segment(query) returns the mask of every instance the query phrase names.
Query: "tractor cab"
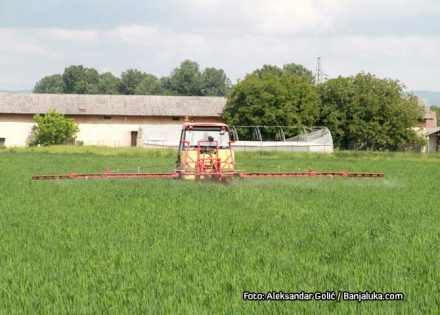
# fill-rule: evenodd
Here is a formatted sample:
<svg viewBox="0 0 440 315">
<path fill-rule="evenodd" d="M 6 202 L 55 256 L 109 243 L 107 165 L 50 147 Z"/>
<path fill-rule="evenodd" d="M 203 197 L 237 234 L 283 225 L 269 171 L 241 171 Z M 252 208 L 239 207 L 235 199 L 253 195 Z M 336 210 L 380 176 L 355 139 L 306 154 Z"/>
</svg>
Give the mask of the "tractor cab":
<svg viewBox="0 0 440 315">
<path fill-rule="evenodd" d="M 187 174 L 185 178 L 192 179 L 202 179 L 212 177 L 221 178 L 225 176 L 235 175 L 235 168 L 234 155 L 231 146 L 232 139 L 230 137 L 230 132 L 229 128 L 226 124 L 218 123 L 185 123 L 182 128 L 175 171 Z"/>
</svg>

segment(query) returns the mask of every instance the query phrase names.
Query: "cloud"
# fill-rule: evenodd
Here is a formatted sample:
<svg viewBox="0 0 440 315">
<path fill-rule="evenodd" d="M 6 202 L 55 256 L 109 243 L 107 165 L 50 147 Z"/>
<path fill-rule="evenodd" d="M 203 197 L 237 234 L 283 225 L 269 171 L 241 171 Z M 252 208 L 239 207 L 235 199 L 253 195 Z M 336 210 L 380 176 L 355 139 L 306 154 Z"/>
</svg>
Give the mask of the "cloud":
<svg viewBox="0 0 440 315">
<path fill-rule="evenodd" d="M 164 0 L 160 1 L 118 0 L 57 0 L 55 1 L 46 1 L 43 6 L 36 1 L 0 1 L 0 27 L 80 29 L 109 29 L 129 24 L 140 25 L 153 25 L 160 28 L 169 28 L 180 32 L 193 33 L 269 34 L 284 34 L 295 35 L 314 34 L 395 35 L 440 34 L 439 20 L 440 4 L 439 0 L 368 0 L 239 0 Z"/>
<path fill-rule="evenodd" d="M 306 31 L 316 33 L 328 32 L 329 28 L 333 28 L 333 22 L 331 19 L 327 19 L 322 10 L 319 9 L 318 5 L 309 0 L 301 0 L 297 1 L 283 0 L 276 1 L 275 3 L 270 0 L 266 0 L 257 2 L 256 16 L 254 17 L 256 29 L 263 33 L 274 34 L 293 34 Z"/>
<path fill-rule="evenodd" d="M 45 32 L 47 37 L 55 41 L 63 41 L 76 42 L 81 44 L 93 42 L 99 40 L 101 36 L 102 32 L 95 30 L 76 30 L 56 28 L 52 28 L 48 29 L 43 29 L 39 31 Z"/>
<path fill-rule="evenodd" d="M 288 0 L 243 0 L 239 1 L 227 0 L 189 0 L 182 3 L 181 1 L 178 5 L 182 13 L 184 23 L 190 21 L 197 26 L 190 29 L 194 32 L 204 32 L 209 31 L 223 33 L 274 34 L 326 33 L 332 30 L 334 26 L 334 19 L 326 14 L 328 10 L 332 10 L 343 0 L 298 0 L 294 1 Z"/>
<path fill-rule="evenodd" d="M 79 64 L 109 71 L 119 75 L 121 71 L 131 68 L 136 68 L 158 75 L 166 75 L 184 59 L 188 58 L 198 61 L 202 67 L 211 66 L 223 68 L 233 81 L 267 63 L 280 65 L 293 62 L 302 64 L 313 70 L 316 57 L 322 56 L 324 70 L 331 76 L 355 74 L 360 71 L 372 72 L 382 77 L 398 78 L 411 88 L 418 89 L 440 89 L 440 75 L 434 70 L 440 67 L 440 36 L 432 35 L 421 36 L 409 35 L 400 36 L 394 35 L 377 36 L 333 33 L 306 34 L 292 25 L 291 32 L 278 32 L 276 23 L 261 24 L 259 32 L 240 32 L 236 33 L 224 32 L 200 32 L 178 31 L 171 28 L 145 24 L 133 25 L 123 25 L 106 29 L 16 28 L 0 28 L 3 44 L 0 48 L 0 88 L 7 89 L 32 87 L 37 80 L 46 75 L 62 72 L 65 67 L 71 64 Z M 276 8 L 268 21 L 279 15 Z M 282 20 L 288 18 L 280 18 L 280 28 L 284 29 Z M 313 10 L 310 6 L 309 16 L 314 16 Z M 339 4 L 334 2 L 335 8 Z"/>
<path fill-rule="evenodd" d="M 366 35 L 370 34 L 393 35 L 408 33 L 415 34 L 426 34 L 426 32 L 440 34 L 438 19 L 440 12 L 440 3 L 436 0 L 390 0 L 386 1 L 380 0 L 268 0 L 243 0 L 239 1 L 227 0 L 186 0 L 173 3 L 180 13 L 173 22 L 179 29 L 189 29 L 193 32 L 208 32 L 262 34 L 306 35 L 321 34 L 347 34 Z M 438 27 L 427 27 L 433 25 Z"/>
<path fill-rule="evenodd" d="M 0 45 L 0 53 L 3 55 L 43 55 L 49 53 L 39 42 L 39 41 L 34 39 L 25 32 L 17 29 L 7 28 L 5 29 L 0 29 L 0 37 L 2 41 L 2 45 Z"/>
<path fill-rule="evenodd" d="M 185 58 L 196 60 L 203 66 L 213 66 L 223 68 L 233 81 L 267 63 L 280 65 L 291 62 L 302 64 L 310 69 L 314 69 L 316 57 L 322 57 L 324 69 L 331 76 L 355 74 L 360 71 L 373 72 L 383 77 L 398 78 L 411 88 L 440 90 L 440 74 L 436 71 L 440 66 L 440 21 L 440 2 L 436 0 L 258 0 L 164 0 L 160 1 L 116 0 L 47 1 L 44 6 L 28 1 L 0 1 L 0 89 L 19 89 L 32 87 L 37 80 L 48 74 L 61 73 L 66 65 L 81 64 L 117 74 L 128 68 L 136 68 L 159 75 L 166 75 Z"/>
</svg>

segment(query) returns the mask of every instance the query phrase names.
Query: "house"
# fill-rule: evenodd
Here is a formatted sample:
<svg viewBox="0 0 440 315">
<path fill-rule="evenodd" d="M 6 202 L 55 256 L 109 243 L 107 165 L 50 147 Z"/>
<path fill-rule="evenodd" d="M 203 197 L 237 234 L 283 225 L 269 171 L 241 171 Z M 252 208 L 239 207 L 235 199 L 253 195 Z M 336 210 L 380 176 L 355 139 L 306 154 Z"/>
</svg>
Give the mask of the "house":
<svg viewBox="0 0 440 315">
<path fill-rule="evenodd" d="M 25 146 L 32 137 L 32 130 L 35 125 L 33 118 L 34 114 L 44 114 L 51 110 L 55 110 L 75 120 L 79 125 L 80 130 L 77 136 L 77 140 L 86 145 L 115 146 L 142 146 L 145 141 L 166 142 L 179 136 L 181 125 L 187 115 L 191 121 L 219 122 L 221 113 L 226 103 L 226 99 L 222 97 L 204 97 L 133 95 L 85 95 L 63 94 L 22 94 L 0 93 L 0 146 L 17 147 Z"/>
<path fill-rule="evenodd" d="M 437 121 L 436 112 L 431 111 L 427 101 L 422 99 L 418 99 L 418 104 L 424 108 L 424 115 L 422 120 L 420 120 L 419 124 L 416 129 L 421 133 L 426 136 L 426 140 L 427 142 L 424 148 L 422 148 L 422 152 L 440 152 L 440 129 L 437 125 Z"/>
</svg>

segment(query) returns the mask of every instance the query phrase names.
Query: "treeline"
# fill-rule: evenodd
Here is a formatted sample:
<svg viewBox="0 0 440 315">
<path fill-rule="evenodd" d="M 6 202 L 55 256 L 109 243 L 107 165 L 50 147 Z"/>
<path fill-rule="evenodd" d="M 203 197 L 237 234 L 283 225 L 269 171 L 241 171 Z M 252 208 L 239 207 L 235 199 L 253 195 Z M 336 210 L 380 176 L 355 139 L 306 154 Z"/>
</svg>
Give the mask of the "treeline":
<svg viewBox="0 0 440 315">
<path fill-rule="evenodd" d="M 300 65 L 292 63 L 281 67 L 266 65 L 250 74 L 233 86 L 223 70 L 212 68 L 200 69 L 198 63 L 186 59 L 167 76 L 159 78 L 135 69 L 124 71 L 120 78 L 108 72 L 99 74 L 97 70 L 80 66 L 71 66 L 65 69 L 64 73 L 43 78 L 35 86 L 34 93 L 120 94 L 204 96 L 227 96 L 227 103 L 222 115 L 223 120 L 231 125 L 288 126 L 326 126 L 331 131 L 335 147 L 342 149 L 369 150 L 406 150 L 418 147 L 424 144 L 425 138 L 413 130 L 423 118 L 423 110 L 414 95 L 405 93 L 403 85 L 396 80 L 378 78 L 372 74 L 360 73 L 354 76 L 334 78 L 319 84 L 315 84 L 312 72 Z"/>
<path fill-rule="evenodd" d="M 109 72 L 99 73 L 95 68 L 87 68 L 82 65 L 73 65 L 66 68 L 62 74 L 56 74 L 44 77 L 35 84 L 34 93 L 42 93 L 89 94 L 132 95 L 136 94 L 141 95 L 171 95 L 194 96 L 225 96 L 231 88 L 231 82 L 223 70 L 210 67 L 201 70 L 198 63 L 190 60 L 185 60 L 181 62 L 180 66 L 174 69 L 169 76 L 160 77 L 134 69 L 129 69 L 125 71 L 118 77 Z"/>
</svg>

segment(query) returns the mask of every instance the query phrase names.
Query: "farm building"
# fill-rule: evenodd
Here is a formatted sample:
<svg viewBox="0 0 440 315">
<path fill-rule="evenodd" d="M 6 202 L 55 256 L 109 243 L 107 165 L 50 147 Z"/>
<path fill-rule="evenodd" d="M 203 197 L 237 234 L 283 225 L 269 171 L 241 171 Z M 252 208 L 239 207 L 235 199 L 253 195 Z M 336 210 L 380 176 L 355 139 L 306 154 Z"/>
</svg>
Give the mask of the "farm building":
<svg viewBox="0 0 440 315">
<path fill-rule="evenodd" d="M 424 108 L 424 114 L 423 118 L 420 122 L 419 126 L 416 127 L 420 132 L 426 136 L 426 142 L 427 140 L 425 147 L 421 150 L 424 152 L 436 152 L 440 151 L 440 129 L 437 125 L 437 121 L 436 112 L 430 110 L 428 103 L 424 100 L 420 99 L 418 101 L 420 105 Z"/>
<path fill-rule="evenodd" d="M 0 145 L 21 147 L 26 145 L 32 136 L 32 129 L 35 123 L 32 117 L 36 114 L 43 114 L 53 109 L 75 120 L 79 125 L 80 130 L 77 139 L 86 145 L 127 146 L 142 146 L 145 141 L 164 141 L 179 134 L 181 126 L 185 116 L 189 116 L 192 121 L 216 122 L 220 121 L 220 115 L 226 102 L 225 98 L 219 97 L 150 96 L 100 95 L 48 94 L 16 94 L 0 93 Z"/>
</svg>

